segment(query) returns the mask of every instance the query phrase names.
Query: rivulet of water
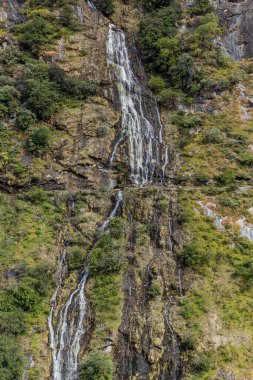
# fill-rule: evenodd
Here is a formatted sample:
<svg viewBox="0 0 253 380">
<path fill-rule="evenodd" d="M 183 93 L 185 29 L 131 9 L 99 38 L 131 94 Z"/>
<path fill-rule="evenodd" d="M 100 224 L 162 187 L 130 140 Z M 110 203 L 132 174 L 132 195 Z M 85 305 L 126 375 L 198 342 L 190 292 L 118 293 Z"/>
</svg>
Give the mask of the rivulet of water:
<svg viewBox="0 0 253 380">
<path fill-rule="evenodd" d="M 80 278 L 80 280 L 75 290 L 70 295 L 65 304 L 59 312 L 56 325 L 54 322 L 54 315 L 58 296 L 62 286 L 66 267 L 66 250 L 64 250 L 58 261 L 57 282 L 57 287 L 51 299 L 51 309 L 48 322 L 49 328 L 50 347 L 52 350 L 52 376 L 53 380 L 72 380 L 76 379 L 78 372 L 78 357 L 81 347 L 82 341 L 85 336 L 86 330 L 84 322 L 87 311 L 87 300 L 85 294 L 85 287 L 88 277 L 88 270 L 84 270 Z M 101 235 L 104 232 L 113 218 L 117 215 L 117 212 L 123 199 L 121 191 L 116 194 L 115 205 L 107 218 L 98 230 Z"/>
</svg>

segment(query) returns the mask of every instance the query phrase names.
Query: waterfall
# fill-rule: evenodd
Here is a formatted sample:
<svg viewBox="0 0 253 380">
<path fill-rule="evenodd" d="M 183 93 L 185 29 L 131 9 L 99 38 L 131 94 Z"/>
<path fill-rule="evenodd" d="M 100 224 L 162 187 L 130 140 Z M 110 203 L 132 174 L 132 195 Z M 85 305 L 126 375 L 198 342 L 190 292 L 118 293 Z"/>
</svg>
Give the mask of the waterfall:
<svg viewBox="0 0 253 380">
<path fill-rule="evenodd" d="M 116 196 L 116 203 L 114 208 L 109 216 L 103 223 L 99 228 L 98 231 L 101 233 L 103 233 L 109 224 L 111 220 L 115 217 L 118 209 L 123 199 L 122 193 L 123 192 L 119 191 Z"/>
<path fill-rule="evenodd" d="M 88 272 L 85 272 L 75 291 L 70 296 L 66 303 L 59 313 L 59 318 L 53 342 L 50 343 L 53 350 L 53 380 L 72 380 L 76 378 L 78 367 L 78 356 L 81 345 L 81 340 L 85 333 L 84 320 L 87 302 L 84 293 L 84 289 L 88 276 Z"/>
<path fill-rule="evenodd" d="M 129 158 L 131 173 L 131 181 L 139 185 L 152 182 L 155 171 L 159 166 L 159 144 L 162 143 L 162 126 L 158 109 L 153 99 L 152 104 L 146 104 L 148 96 L 139 83 L 132 70 L 126 45 L 125 35 L 122 30 L 116 28 L 114 25 L 110 24 L 107 42 L 107 61 L 109 66 L 113 67 L 118 81 L 118 88 L 121 110 L 122 114 L 120 135 L 112 151 L 110 159 L 110 163 L 112 163 L 119 145 L 126 136 L 128 137 Z M 158 139 L 155 135 L 155 129 L 151 121 L 147 118 L 145 110 L 153 108 L 156 113 L 156 122 L 160 129 Z M 167 162 L 167 150 L 166 152 L 162 172 L 164 173 Z"/>
<path fill-rule="evenodd" d="M 85 336 L 86 330 L 84 323 L 87 310 L 87 300 L 85 296 L 85 287 L 88 277 L 88 270 L 86 270 L 82 273 L 81 278 L 75 290 L 70 295 L 67 301 L 63 307 L 59 312 L 58 321 L 55 328 L 53 321 L 57 299 L 62 286 L 66 265 L 66 251 L 65 249 L 59 259 L 57 275 L 57 287 L 51 299 L 51 309 L 48 321 L 49 327 L 50 347 L 52 350 L 52 363 L 53 361 L 52 376 L 52 380 L 72 380 L 76 379 L 78 371 L 78 357 L 81 347 L 81 343 Z M 109 216 L 99 228 L 98 230 L 100 234 L 104 232 L 113 218 L 117 215 L 117 212 L 123 199 L 121 191 L 119 191 L 116 196 L 116 203 Z M 73 206 L 73 202 L 71 202 L 72 208 Z"/>
</svg>

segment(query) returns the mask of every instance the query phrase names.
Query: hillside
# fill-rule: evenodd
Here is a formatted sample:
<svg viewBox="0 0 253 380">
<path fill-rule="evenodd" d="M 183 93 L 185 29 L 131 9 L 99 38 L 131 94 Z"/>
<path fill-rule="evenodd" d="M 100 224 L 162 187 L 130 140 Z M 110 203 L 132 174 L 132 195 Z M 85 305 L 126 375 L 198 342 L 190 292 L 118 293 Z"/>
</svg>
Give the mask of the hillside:
<svg viewBox="0 0 253 380">
<path fill-rule="evenodd" d="M 252 183 L 253 149 L 253 7 L 252 1 L 206 0 L 55 0 L 1 0 L 0 5 L 0 266 L 0 380 L 253 380 L 253 331 L 251 314 L 253 310 L 253 192 Z"/>
</svg>

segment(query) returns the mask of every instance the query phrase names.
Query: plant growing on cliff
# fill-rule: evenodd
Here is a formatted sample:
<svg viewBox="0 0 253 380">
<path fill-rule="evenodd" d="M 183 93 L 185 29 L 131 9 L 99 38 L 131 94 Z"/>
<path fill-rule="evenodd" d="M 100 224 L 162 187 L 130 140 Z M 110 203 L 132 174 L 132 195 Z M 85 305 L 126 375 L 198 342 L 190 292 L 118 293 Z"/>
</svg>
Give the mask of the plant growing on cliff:
<svg viewBox="0 0 253 380">
<path fill-rule="evenodd" d="M 79 376 L 80 380 L 112 380 L 113 374 L 113 365 L 111 357 L 106 354 L 100 353 L 91 353 L 81 365 L 80 367 Z"/>
<path fill-rule="evenodd" d="M 36 115 L 31 111 L 25 108 L 20 108 L 16 118 L 16 125 L 19 129 L 24 130 L 25 130 L 32 126 L 36 121 Z"/>
<path fill-rule="evenodd" d="M 1 380 L 12 380 L 21 378 L 23 371 L 23 367 L 24 359 L 19 348 L 14 340 L 10 337 L 4 336 L 0 336 L 0 366 Z"/>
<path fill-rule="evenodd" d="M 18 35 L 18 39 L 20 43 L 23 48 L 30 51 L 36 55 L 42 50 L 47 48 L 54 40 L 56 38 L 60 35 L 58 26 L 49 22 L 40 16 L 36 16 L 16 28 L 16 32 Z"/>
<path fill-rule="evenodd" d="M 95 5 L 95 6 L 105 14 L 105 15 L 109 16 L 113 14 L 115 10 L 115 1 L 113 0 L 95 0 L 93 1 Z"/>
<path fill-rule="evenodd" d="M 55 113 L 58 108 L 60 97 L 56 84 L 52 82 L 45 80 L 41 81 L 36 79 L 27 82 L 26 86 L 25 97 L 26 102 L 25 103 L 28 108 L 35 113 L 38 118 L 44 120 L 48 119 Z"/>
<path fill-rule="evenodd" d="M 45 152 L 45 151 L 50 145 L 50 139 L 51 133 L 49 128 L 45 127 L 38 127 L 40 128 L 35 128 L 31 133 L 29 138 L 28 145 L 29 150 L 32 151 Z"/>
</svg>

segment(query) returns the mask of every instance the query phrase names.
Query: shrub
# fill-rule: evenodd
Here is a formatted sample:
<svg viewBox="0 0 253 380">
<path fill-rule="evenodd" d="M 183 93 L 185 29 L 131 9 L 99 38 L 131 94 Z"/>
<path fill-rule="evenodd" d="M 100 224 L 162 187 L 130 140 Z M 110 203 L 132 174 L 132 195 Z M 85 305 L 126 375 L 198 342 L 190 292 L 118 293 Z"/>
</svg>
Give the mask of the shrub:
<svg viewBox="0 0 253 380">
<path fill-rule="evenodd" d="M 248 166 L 253 166 L 253 156 L 252 152 L 242 152 L 239 158 L 239 162 L 243 165 Z"/>
<path fill-rule="evenodd" d="M 26 329 L 24 319 L 24 313 L 18 308 L 12 307 L 11 310 L 5 311 L 0 311 L 0 333 L 3 334 L 11 334 L 15 335 L 22 334 L 24 333 Z"/>
<path fill-rule="evenodd" d="M 111 358 L 107 354 L 97 353 L 91 353 L 81 365 L 80 368 L 80 380 L 112 380 L 113 376 L 113 364 Z"/>
<path fill-rule="evenodd" d="M 36 115 L 32 112 L 29 110 L 25 108 L 20 108 L 16 118 L 16 125 L 19 129 L 24 130 L 25 130 L 32 126 L 36 121 Z"/>
<path fill-rule="evenodd" d="M 27 284 L 41 297 L 46 297 L 49 293 L 53 284 L 52 269 L 48 264 L 43 264 L 45 265 L 39 265 L 27 271 L 25 279 L 26 283 Z"/>
<path fill-rule="evenodd" d="M 221 142 L 222 136 L 221 138 L 221 133 L 220 129 L 216 127 L 211 127 L 213 128 L 208 129 L 204 132 L 203 141 L 205 143 L 211 143 L 216 144 Z"/>
<path fill-rule="evenodd" d="M 184 247 L 181 253 L 181 258 L 182 262 L 185 267 L 199 268 L 206 264 L 208 264 L 210 259 L 213 255 L 212 254 L 210 255 L 211 252 L 202 248 L 198 241 L 197 243 L 192 243 Z"/>
<path fill-rule="evenodd" d="M 25 192 L 24 198 L 28 201 L 36 205 L 40 205 L 41 204 L 47 200 L 47 195 L 43 189 L 39 187 L 33 186 L 26 194 Z"/>
<path fill-rule="evenodd" d="M 85 99 L 89 96 L 95 95 L 96 91 L 96 85 L 94 82 L 81 80 L 80 78 L 74 77 L 68 77 L 62 69 L 55 66 L 50 68 L 50 73 L 52 80 L 54 80 L 59 86 L 61 90 L 62 91 L 69 95 L 75 96 L 80 99 Z"/>
<path fill-rule="evenodd" d="M 171 4 L 171 0 L 144 0 L 143 2 L 143 6 L 145 11 L 149 12 L 156 9 L 163 7 L 169 6 Z"/>
<path fill-rule="evenodd" d="M 215 363 L 210 353 L 206 352 L 202 352 L 204 353 L 199 353 L 194 355 L 192 361 L 192 368 L 194 372 L 195 373 L 199 374 L 203 372 L 206 372 L 215 367 L 214 363 Z"/>
<path fill-rule="evenodd" d="M 139 41 L 142 51 L 144 60 L 145 60 L 149 67 L 153 72 L 157 72 L 161 71 L 161 62 L 160 62 L 163 57 L 160 57 L 159 51 L 159 47 L 158 43 L 159 39 L 166 37 L 171 37 L 175 35 L 177 22 L 180 18 L 181 10 L 179 6 L 175 5 L 160 9 L 145 16 L 141 23 L 140 28 L 139 37 Z"/>
<path fill-rule="evenodd" d="M 222 174 L 217 178 L 219 183 L 223 185 L 227 185 L 232 183 L 234 182 L 236 177 L 236 173 L 233 169 L 229 168 L 226 168 Z"/>
<path fill-rule="evenodd" d="M 16 108 L 18 104 L 18 93 L 14 86 L 5 85 L 7 86 L 3 86 L 0 90 L 0 117 L 4 117 L 7 114 L 11 112 L 15 111 Z"/>
<path fill-rule="evenodd" d="M 202 124 L 202 120 L 201 119 L 198 115 L 190 113 L 189 114 L 185 114 L 180 112 L 178 113 L 173 115 L 171 118 L 172 123 L 178 126 L 179 127 L 187 128 L 191 128 L 199 126 Z"/>
<path fill-rule="evenodd" d="M 55 38 L 59 36 L 59 30 L 55 25 L 50 23 L 46 20 L 40 16 L 36 16 L 31 19 L 17 28 L 19 42 L 23 48 L 33 52 L 36 56 L 42 49 L 48 48 L 48 45 L 52 43 Z"/>
<path fill-rule="evenodd" d="M 111 220 L 109 225 L 110 227 L 110 232 L 113 238 L 118 239 L 122 237 L 125 229 L 125 224 L 122 218 L 118 217 L 116 217 Z"/>
<path fill-rule="evenodd" d="M 115 322 L 117 322 L 120 315 L 121 294 L 120 293 L 120 281 L 118 276 L 114 274 L 108 275 L 109 274 L 103 275 L 97 275 L 94 280 L 94 283 L 92 289 L 91 301 L 95 311 L 96 317 L 97 322 L 105 324 L 107 329 L 111 329 L 111 327 L 115 326 Z"/>
<path fill-rule="evenodd" d="M 156 76 L 152 75 L 148 83 L 149 87 L 154 91 L 157 93 L 158 93 L 165 88 L 166 88 L 167 85 L 164 79 L 160 76 Z"/>
<path fill-rule="evenodd" d="M 157 94 L 157 99 L 160 104 L 168 107 L 171 109 L 175 107 L 178 103 L 184 99 L 184 95 L 181 90 L 170 88 L 168 87 L 159 92 L 158 96 Z"/>
<path fill-rule="evenodd" d="M 98 9 L 102 11 L 105 15 L 109 16 L 113 14 L 115 10 L 115 1 L 113 0 L 93 0 L 93 2 Z"/>
<path fill-rule="evenodd" d="M 100 127 L 99 128 L 97 131 L 97 137 L 100 138 L 104 138 L 108 136 L 110 130 L 108 126 L 105 125 Z"/>
<path fill-rule="evenodd" d="M 12 338 L 5 336 L 0 336 L 0 366 L 1 380 L 14 380 L 18 379 L 22 377 L 24 359 L 19 348 L 16 343 Z"/>
<path fill-rule="evenodd" d="M 149 288 L 148 290 L 148 294 L 151 299 L 155 299 L 159 296 L 161 295 L 161 287 L 159 283 L 152 283 Z"/>
<path fill-rule="evenodd" d="M 50 134 L 50 129 L 46 127 L 38 127 L 40 128 L 35 128 L 31 133 L 29 139 L 29 150 L 34 151 L 38 151 L 43 152 L 49 147 L 50 143 L 50 138 L 51 132 Z"/>
<path fill-rule="evenodd" d="M 40 300 L 38 295 L 34 289 L 33 289 L 25 283 L 22 283 L 12 289 L 11 291 L 11 295 L 14 303 L 23 310 L 27 312 L 34 312 L 36 309 L 38 305 Z"/>
<path fill-rule="evenodd" d="M 74 19 L 74 11 L 72 6 L 67 4 L 63 6 L 60 13 L 60 24 L 65 27 L 67 27 L 73 30 L 77 30 L 78 28 L 78 24 Z"/>
<path fill-rule="evenodd" d="M 58 90 L 55 83 L 50 82 L 46 80 L 41 81 L 36 79 L 37 80 L 32 80 L 27 83 L 26 94 L 25 92 L 26 104 L 27 108 L 28 108 L 37 115 L 38 119 L 47 120 L 55 113 L 58 108 L 58 104 L 60 97 Z"/>
<path fill-rule="evenodd" d="M 120 245 L 113 241 L 112 236 L 108 234 L 104 234 L 101 239 L 97 246 L 93 249 L 90 260 L 90 270 L 91 274 L 103 273 L 107 273 L 113 271 L 119 271 L 122 265 Z"/>
</svg>

